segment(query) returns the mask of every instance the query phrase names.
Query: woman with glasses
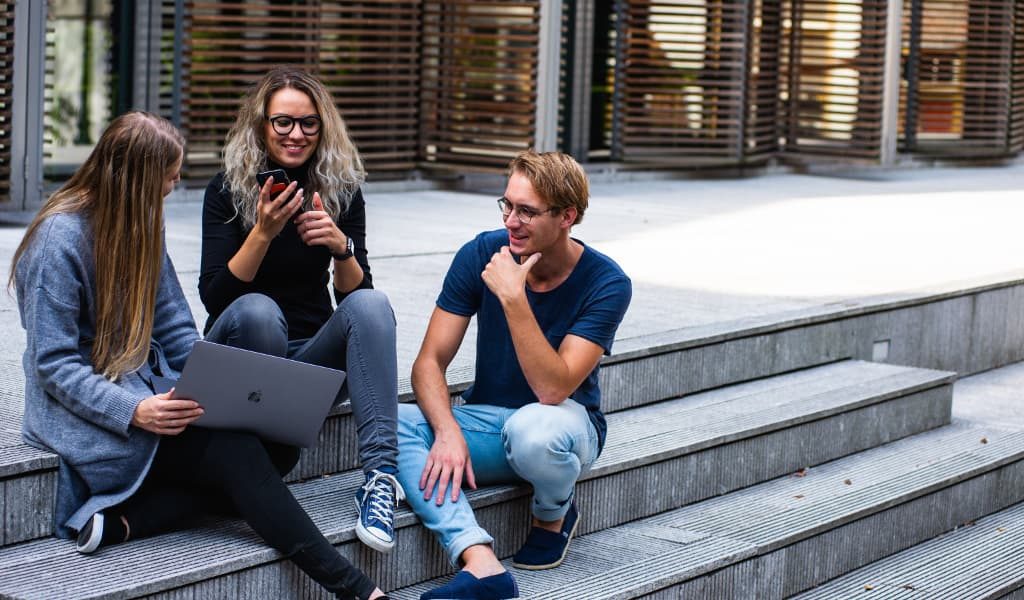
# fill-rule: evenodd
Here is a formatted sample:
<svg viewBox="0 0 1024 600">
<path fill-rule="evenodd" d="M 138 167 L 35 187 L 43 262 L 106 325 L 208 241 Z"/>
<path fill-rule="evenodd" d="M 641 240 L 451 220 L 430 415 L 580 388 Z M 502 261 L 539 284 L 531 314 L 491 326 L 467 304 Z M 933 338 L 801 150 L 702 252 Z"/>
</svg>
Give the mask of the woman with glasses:
<svg viewBox="0 0 1024 600">
<path fill-rule="evenodd" d="M 250 434 L 190 426 L 204 411 L 195 401 L 157 392 L 159 377 L 176 377 L 199 336 L 164 243 L 163 199 L 178 182 L 185 142 L 171 123 L 151 113 L 130 112 L 115 119 L 102 134 L 92 153 L 67 183 L 44 203 L 14 254 L 11 272 L 27 342 L 23 363 L 26 375 L 24 437 L 28 444 L 60 455 L 54 529 L 59 537 L 77 536 L 77 552 L 89 555 L 105 547 L 179 528 L 203 512 L 236 512 L 260 536 L 338 598 L 365 600 L 387 597 L 328 542 L 282 481 L 289 453 Z"/>
<path fill-rule="evenodd" d="M 374 289 L 367 256 L 365 203 L 359 187 L 365 176 L 360 157 L 324 84 L 298 68 L 278 67 L 265 74 L 242 99 L 238 118 L 228 134 L 224 154 L 224 171 L 215 176 L 206 189 L 203 212 L 202 252 L 199 293 L 209 315 L 205 330 L 207 340 L 346 371 L 347 378 L 338 400 L 350 397 L 365 484 L 355 491 L 358 538 L 375 550 L 388 553 L 394 546 L 393 509 L 404 495 L 397 481 L 397 367 L 394 314 L 386 295 Z M 302 402 L 301 388 L 296 390 L 296 402 Z M 292 466 L 299 458 L 295 449 Z"/>
</svg>

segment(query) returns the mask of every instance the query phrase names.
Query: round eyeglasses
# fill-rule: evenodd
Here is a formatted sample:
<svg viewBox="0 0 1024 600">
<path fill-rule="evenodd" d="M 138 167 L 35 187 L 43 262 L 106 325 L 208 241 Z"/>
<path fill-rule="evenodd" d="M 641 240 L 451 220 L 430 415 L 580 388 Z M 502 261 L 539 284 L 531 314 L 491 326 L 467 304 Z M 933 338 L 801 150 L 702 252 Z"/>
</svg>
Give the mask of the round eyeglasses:
<svg viewBox="0 0 1024 600">
<path fill-rule="evenodd" d="M 557 210 L 553 208 L 542 210 L 537 210 L 529 207 L 521 206 L 515 207 L 505 197 L 497 198 L 497 203 L 502 215 L 503 221 L 506 221 L 513 213 L 520 223 L 525 225 L 530 223 L 534 218 L 540 215 Z"/>
<path fill-rule="evenodd" d="M 321 120 L 319 116 L 315 115 L 309 115 L 301 117 L 294 117 L 287 115 L 277 115 L 267 118 L 276 133 L 280 135 L 289 135 L 297 122 L 303 134 L 309 136 L 315 135 L 319 132 L 321 125 Z"/>
</svg>

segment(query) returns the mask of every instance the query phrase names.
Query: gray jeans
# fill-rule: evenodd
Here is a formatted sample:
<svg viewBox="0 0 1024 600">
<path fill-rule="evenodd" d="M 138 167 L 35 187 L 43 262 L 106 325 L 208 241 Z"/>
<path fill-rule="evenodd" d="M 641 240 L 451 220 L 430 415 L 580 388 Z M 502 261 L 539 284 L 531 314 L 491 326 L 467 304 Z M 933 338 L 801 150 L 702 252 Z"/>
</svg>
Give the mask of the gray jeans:
<svg viewBox="0 0 1024 600">
<path fill-rule="evenodd" d="M 396 432 L 397 398 L 396 320 L 387 295 L 375 290 L 356 290 L 343 300 L 329 319 L 312 338 L 288 341 L 287 324 L 277 303 L 266 295 L 254 293 L 239 297 L 219 316 L 206 337 L 209 341 L 346 371 L 347 378 L 338 398 L 339 402 L 350 396 L 357 431 L 359 455 L 364 471 L 386 467 L 397 468 L 397 436 Z"/>
</svg>

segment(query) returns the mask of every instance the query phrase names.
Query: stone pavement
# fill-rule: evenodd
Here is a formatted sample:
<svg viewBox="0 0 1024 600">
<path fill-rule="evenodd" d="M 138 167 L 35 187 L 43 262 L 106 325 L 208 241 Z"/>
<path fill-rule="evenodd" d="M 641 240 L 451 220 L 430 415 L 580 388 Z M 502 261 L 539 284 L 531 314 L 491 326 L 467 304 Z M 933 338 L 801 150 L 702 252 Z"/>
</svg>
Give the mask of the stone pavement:
<svg viewBox="0 0 1024 600">
<path fill-rule="evenodd" d="M 730 323 L 824 309 L 963 287 L 969 284 L 1024 278 L 1024 237 L 1019 230 L 1024 220 L 1024 162 L 989 168 L 941 168 L 872 172 L 860 177 L 778 174 L 727 180 L 659 179 L 594 184 L 590 209 L 573 234 L 615 259 L 634 280 L 634 301 L 618 334 L 617 351 L 641 347 L 651 336 L 717 327 Z M 407 377 L 445 272 L 455 251 L 477 232 L 502 225 L 492 195 L 444 191 L 389 191 L 367 187 L 370 259 L 376 286 L 390 296 L 399 322 L 399 377 Z M 206 318 L 196 290 L 200 251 L 200 204 L 174 200 L 167 205 L 167 243 L 200 328 Z M 5 291 L 0 297 L 0 364 L 17 364 L 25 343 L 13 296 Z M 25 228 L 0 226 L 0 276 L 7 280 L 10 258 Z M 472 366 L 473 343 L 465 343 L 452 367 Z M 194 191 L 177 197 L 196 198 Z"/>
</svg>

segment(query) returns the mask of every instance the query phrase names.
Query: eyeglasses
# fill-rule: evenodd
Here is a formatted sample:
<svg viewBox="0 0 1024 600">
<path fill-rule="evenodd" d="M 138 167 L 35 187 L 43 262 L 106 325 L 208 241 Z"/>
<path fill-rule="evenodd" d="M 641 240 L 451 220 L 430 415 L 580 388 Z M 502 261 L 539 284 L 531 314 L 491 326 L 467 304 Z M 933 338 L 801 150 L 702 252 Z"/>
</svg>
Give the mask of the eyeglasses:
<svg viewBox="0 0 1024 600">
<path fill-rule="evenodd" d="M 301 117 L 294 117 L 287 115 L 277 115 L 267 118 L 276 133 L 280 135 L 289 135 L 297 122 L 303 134 L 309 136 L 315 135 L 319 132 L 321 125 L 321 120 L 319 116 L 315 115 L 309 115 Z"/>
<path fill-rule="evenodd" d="M 517 219 L 520 223 L 525 225 L 530 223 L 534 218 L 540 215 L 557 210 L 556 208 L 551 208 L 543 210 L 538 210 L 523 206 L 515 207 L 505 197 L 497 198 L 497 203 L 502 215 L 504 221 L 508 219 L 510 215 L 514 213 Z"/>
</svg>

